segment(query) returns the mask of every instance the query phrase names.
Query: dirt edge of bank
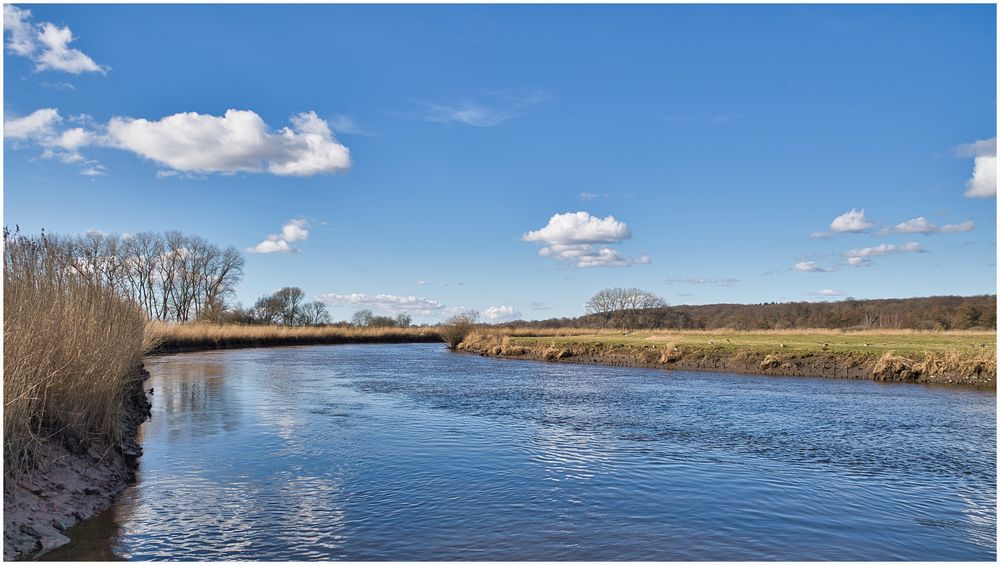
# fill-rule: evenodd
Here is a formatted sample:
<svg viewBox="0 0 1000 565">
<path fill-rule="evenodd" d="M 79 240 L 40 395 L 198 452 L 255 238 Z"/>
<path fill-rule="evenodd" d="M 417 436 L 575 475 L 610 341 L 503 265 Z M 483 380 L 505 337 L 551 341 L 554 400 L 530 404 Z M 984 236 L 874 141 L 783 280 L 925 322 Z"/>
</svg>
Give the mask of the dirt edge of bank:
<svg viewBox="0 0 1000 565">
<path fill-rule="evenodd" d="M 917 360 L 895 355 L 885 355 L 878 357 L 864 357 L 832 353 L 816 354 L 800 354 L 760 353 L 745 351 L 726 353 L 704 349 L 637 347 L 563 347 L 539 345 L 513 345 L 499 341 L 477 341 L 460 343 L 457 350 L 489 357 L 625 367 L 675 370 L 728 372 L 754 375 L 811 377 L 967 386 L 996 390 L 996 367 L 970 360 L 964 364 L 947 365 L 935 362 L 933 358 Z"/>
<path fill-rule="evenodd" d="M 34 469 L 14 477 L 4 473 L 4 560 L 22 560 L 36 557 L 71 541 L 62 533 L 72 525 L 89 518 L 108 508 L 127 485 L 133 482 L 142 450 L 138 440 L 139 426 L 150 417 L 151 405 L 144 388 L 148 373 L 141 365 L 137 370 L 129 393 L 126 397 L 121 423 L 122 439 L 120 445 L 112 445 L 105 438 L 72 448 L 63 439 L 53 439 L 45 442 L 36 450 L 38 463 Z"/>
</svg>

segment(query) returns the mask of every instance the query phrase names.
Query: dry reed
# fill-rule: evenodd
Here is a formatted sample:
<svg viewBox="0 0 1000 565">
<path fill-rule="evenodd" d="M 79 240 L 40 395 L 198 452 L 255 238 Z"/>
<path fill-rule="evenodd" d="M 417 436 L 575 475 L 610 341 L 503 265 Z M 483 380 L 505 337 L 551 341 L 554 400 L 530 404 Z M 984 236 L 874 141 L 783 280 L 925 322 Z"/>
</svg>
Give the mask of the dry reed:
<svg viewBox="0 0 1000 565">
<path fill-rule="evenodd" d="M 145 341 L 148 352 L 163 352 L 246 347 L 259 347 L 289 345 L 367 343 L 387 343 L 432 342 L 441 340 L 435 328 L 364 328 L 329 326 L 307 327 L 291 327 L 267 325 L 224 325 L 204 323 L 178 324 L 174 323 L 150 322 L 147 326 Z"/>
<path fill-rule="evenodd" d="M 121 299 L 113 290 L 68 269 L 73 251 L 64 241 L 49 237 L 27 237 L 5 233 L 4 262 L 4 394 L 4 455 L 5 473 L 15 473 L 32 464 L 35 447 L 46 439 L 62 441 L 72 449 L 85 448 L 91 439 L 102 437 L 116 444 L 120 437 L 119 424 L 126 395 L 135 378 L 141 378 L 137 370 L 141 361 L 144 318 L 137 305 Z"/>
</svg>

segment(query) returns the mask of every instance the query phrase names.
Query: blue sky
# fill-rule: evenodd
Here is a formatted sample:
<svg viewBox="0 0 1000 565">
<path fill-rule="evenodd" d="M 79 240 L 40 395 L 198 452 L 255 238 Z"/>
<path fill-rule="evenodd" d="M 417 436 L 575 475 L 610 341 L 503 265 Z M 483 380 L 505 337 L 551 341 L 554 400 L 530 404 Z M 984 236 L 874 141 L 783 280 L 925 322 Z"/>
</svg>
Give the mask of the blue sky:
<svg viewBox="0 0 1000 565">
<path fill-rule="evenodd" d="M 587 297 L 608 286 L 636 286 L 655 292 L 674 305 L 996 293 L 996 6 L 141 6 L 25 5 L 5 12 L 4 97 L 4 222 L 30 232 L 128 232 L 176 229 L 246 250 L 245 278 L 236 297 L 243 302 L 291 284 L 328 303 L 336 320 L 364 306 L 383 314 L 410 311 L 418 322 L 432 322 L 460 308 L 477 308 L 493 321 L 580 315 Z"/>
</svg>

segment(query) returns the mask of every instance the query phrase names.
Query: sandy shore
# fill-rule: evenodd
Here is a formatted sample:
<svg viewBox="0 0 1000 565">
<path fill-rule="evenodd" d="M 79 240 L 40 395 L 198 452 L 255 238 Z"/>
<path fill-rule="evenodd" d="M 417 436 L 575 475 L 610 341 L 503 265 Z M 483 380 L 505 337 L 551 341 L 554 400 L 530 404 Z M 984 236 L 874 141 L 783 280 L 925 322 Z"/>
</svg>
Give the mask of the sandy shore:
<svg viewBox="0 0 1000 565">
<path fill-rule="evenodd" d="M 16 477 L 4 476 L 4 560 L 30 559 L 71 541 L 63 533 L 67 528 L 108 508 L 114 500 L 134 479 L 142 449 L 137 440 L 139 426 L 149 417 L 151 405 L 143 386 L 149 373 L 139 367 L 132 392 L 127 398 L 121 426 L 123 437 L 120 445 L 112 445 L 106 440 L 83 438 L 72 442 L 64 438 L 50 440 L 42 444 L 37 451 L 38 464 L 35 468 Z"/>
</svg>

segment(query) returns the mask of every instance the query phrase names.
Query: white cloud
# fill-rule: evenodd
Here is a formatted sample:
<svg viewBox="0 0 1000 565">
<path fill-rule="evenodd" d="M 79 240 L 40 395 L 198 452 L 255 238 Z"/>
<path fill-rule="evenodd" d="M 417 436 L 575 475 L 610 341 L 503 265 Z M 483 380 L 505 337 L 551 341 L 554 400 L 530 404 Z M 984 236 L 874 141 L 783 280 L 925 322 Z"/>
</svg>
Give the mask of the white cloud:
<svg viewBox="0 0 1000 565">
<path fill-rule="evenodd" d="M 43 148 L 42 157 L 48 159 L 58 158 L 65 163 L 80 163 L 87 160 L 79 153 L 78 149 L 94 142 L 94 136 L 81 128 L 73 128 L 59 132 L 57 126 L 64 121 L 55 108 L 42 108 L 24 117 L 7 119 L 4 123 L 4 138 L 19 141 L 30 141 Z"/>
<path fill-rule="evenodd" d="M 984 155 L 996 155 L 997 152 L 996 137 L 988 139 L 980 140 L 958 146 L 955 152 L 957 157 L 964 157 L 969 158 Z"/>
<path fill-rule="evenodd" d="M 845 293 L 837 290 L 831 289 L 823 289 L 819 291 L 808 293 L 813 296 L 826 297 L 845 296 Z"/>
<path fill-rule="evenodd" d="M 304 176 L 342 171 L 350 167 L 349 149 L 336 141 L 327 123 L 313 112 L 301 113 L 291 117 L 292 126 L 271 133 L 262 118 L 253 111 L 230 109 L 221 117 L 188 112 L 171 115 L 157 121 L 115 117 L 108 124 L 109 139 L 114 146 L 131 151 L 178 171 L 211 173 L 266 172 L 278 175 Z"/>
<path fill-rule="evenodd" d="M 867 267 L 871 265 L 871 260 L 866 257 L 848 257 L 847 262 L 850 266 L 857 267 Z"/>
<path fill-rule="evenodd" d="M 614 266 L 628 266 L 634 264 L 647 264 L 651 262 L 647 254 L 634 259 L 624 256 L 616 250 L 596 244 L 616 244 L 632 237 L 631 231 L 626 224 L 609 215 L 605 219 L 592 216 L 587 212 L 581 211 L 573 213 L 555 214 L 543 228 L 525 233 L 521 238 L 525 241 L 547 244 L 539 250 L 539 255 L 573 263 L 579 268 Z"/>
<path fill-rule="evenodd" d="M 496 106 L 490 106 L 470 101 L 463 101 L 456 104 L 425 104 L 429 110 L 424 117 L 426 121 L 438 123 L 460 123 L 477 127 L 491 127 L 499 125 L 510 119 L 522 116 L 526 107 L 548 100 L 548 95 L 540 91 L 528 93 L 515 94 L 508 92 L 495 92 L 491 96 Z"/>
<path fill-rule="evenodd" d="M 493 127 L 517 116 L 517 114 L 505 111 L 495 110 L 488 107 L 470 102 L 463 102 L 457 105 L 429 105 L 429 112 L 425 119 L 430 122 L 443 123 L 450 123 L 455 122 L 478 127 Z"/>
<path fill-rule="evenodd" d="M 289 220 L 282 226 L 281 234 L 271 234 L 263 241 L 251 248 L 247 248 L 247 252 L 264 254 L 273 253 L 297 253 L 298 249 L 290 244 L 290 242 L 305 241 L 309 237 L 308 221 L 303 218 Z"/>
<path fill-rule="evenodd" d="M 309 237 L 308 222 L 304 219 L 293 219 L 283 225 L 280 239 L 286 241 L 304 241 Z"/>
<path fill-rule="evenodd" d="M 88 166 L 81 170 L 79 174 L 86 176 L 102 176 L 107 174 L 107 170 L 104 166 L 99 164 L 98 164 Z"/>
<path fill-rule="evenodd" d="M 521 313 L 511 306 L 502 306 L 491 306 L 481 311 L 481 315 L 490 322 L 498 322 L 515 320 L 521 318 Z"/>
<path fill-rule="evenodd" d="M 968 232 L 975 229 L 975 225 L 973 221 L 968 221 L 957 224 L 947 224 L 939 226 L 934 225 L 924 217 L 917 217 L 898 224 L 891 228 L 885 228 L 878 233 L 882 236 L 891 233 L 909 234 L 914 233 L 928 235 L 940 233 L 955 233 Z"/>
<path fill-rule="evenodd" d="M 830 227 L 831 232 L 836 233 L 855 233 L 864 232 L 874 225 L 867 221 L 864 216 L 864 210 L 858 211 L 853 209 L 837 217 L 831 222 Z"/>
<path fill-rule="evenodd" d="M 576 266 L 580 268 L 603 267 L 625 267 L 636 264 L 650 264 L 651 260 L 649 256 L 644 254 L 636 258 L 632 258 L 622 255 L 618 251 L 607 248 L 599 248 L 596 252 L 581 256 L 576 258 Z"/>
<path fill-rule="evenodd" d="M 418 279 L 414 282 L 419 286 L 423 286 L 429 283 L 428 282 L 428 281 L 420 279 Z"/>
<path fill-rule="evenodd" d="M 833 268 L 824 268 L 814 261 L 802 261 L 797 263 L 793 266 L 793 270 L 803 272 L 832 272 Z"/>
<path fill-rule="evenodd" d="M 675 277 L 664 279 L 667 284 L 683 284 L 706 285 L 718 285 L 728 287 L 730 287 L 738 283 L 740 279 L 734 278 L 712 278 L 696 277 L 682 278 Z"/>
<path fill-rule="evenodd" d="M 369 136 L 370 134 L 359 126 L 353 119 L 346 115 L 342 114 L 336 114 L 329 120 L 329 125 L 332 130 L 338 134 L 348 134 Z"/>
<path fill-rule="evenodd" d="M 93 135 L 82 128 L 73 128 L 64 131 L 55 139 L 54 144 L 69 151 L 75 151 L 79 148 L 91 144 L 93 140 Z"/>
<path fill-rule="evenodd" d="M 985 140 L 980 140 L 959 146 L 956 150 L 957 157 L 974 157 L 974 165 L 972 177 L 966 182 L 967 190 L 964 195 L 971 198 L 978 197 L 987 198 L 996 196 L 997 190 L 996 172 L 997 168 L 997 160 L 996 137 Z"/>
<path fill-rule="evenodd" d="M 57 109 L 51 108 L 41 108 L 26 116 L 19 118 L 11 118 L 4 121 L 4 138 L 21 140 L 28 139 L 48 139 L 55 135 L 55 126 L 62 121 Z M 10 6 L 6 4 L 5 9 Z"/>
<path fill-rule="evenodd" d="M 899 246 L 892 244 L 883 244 L 876 246 L 849 250 L 843 254 L 849 258 L 866 258 L 891 255 L 905 253 L 923 253 L 927 251 L 916 242 L 908 242 Z"/>
<path fill-rule="evenodd" d="M 584 201 L 592 200 L 601 196 L 598 194 L 584 191 L 579 193 L 579 198 Z"/>
<path fill-rule="evenodd" d="M 372 308 L 393 313 L 408 313 L 413 315 L 428 316 L 439 314 L 446 309 L 445 305 L 437 301 L 422 297 L 385 294 L 370 295 L 362 293 L 345 294 L 329 293 L 319 296 L 324 301 L 332 305 L 359 306 Z"/>
<path fill-rule="evenodd" d="M 572 213 L 555 214 L 550 219 L 547 225 L 541 229 L 528 232 L 523 237 L 524 241 L 544 242 L 550 244 L 574 244 L 617 243 L 630 238 L 632 234 L 626 224 L 609 215 L 605 218 L 595 217 L 584 211 Z"/>
<path fill-rule="evenodd" d="M 273 240 L 269 239 L 261 242 L 254 247 L 246 249 L 248 252 L 261 254 L 278 253 L 297 253 L 298 249 L 288 244 L 288 242 L 283 240 Z"/>
<path fill-rule="evenodd" d="M 973 173 L 972 178 L 967 181 L 968 190 L 964 193 L 966 197 L 995 197 L 997 192 L 997 158 L 994 154 L 975 157 Z"/>
<path fill-rule="evenodd" d="M 31 59 L 35 64 L 35 71 L 51 70 L 62 71 L 74 74 L 80 74 L 86 72 L 95 72 L 106 74 L 107 67 L 103 67 L 79 50 L 69 47 L 74 38 L 69 27 L 60 27 L 48 22 L 31 23 L 31 12 L 6 3 L 4 7 L 4 29 L 8 34 L 6 45 L 8 52 Z"/>
</svg>

